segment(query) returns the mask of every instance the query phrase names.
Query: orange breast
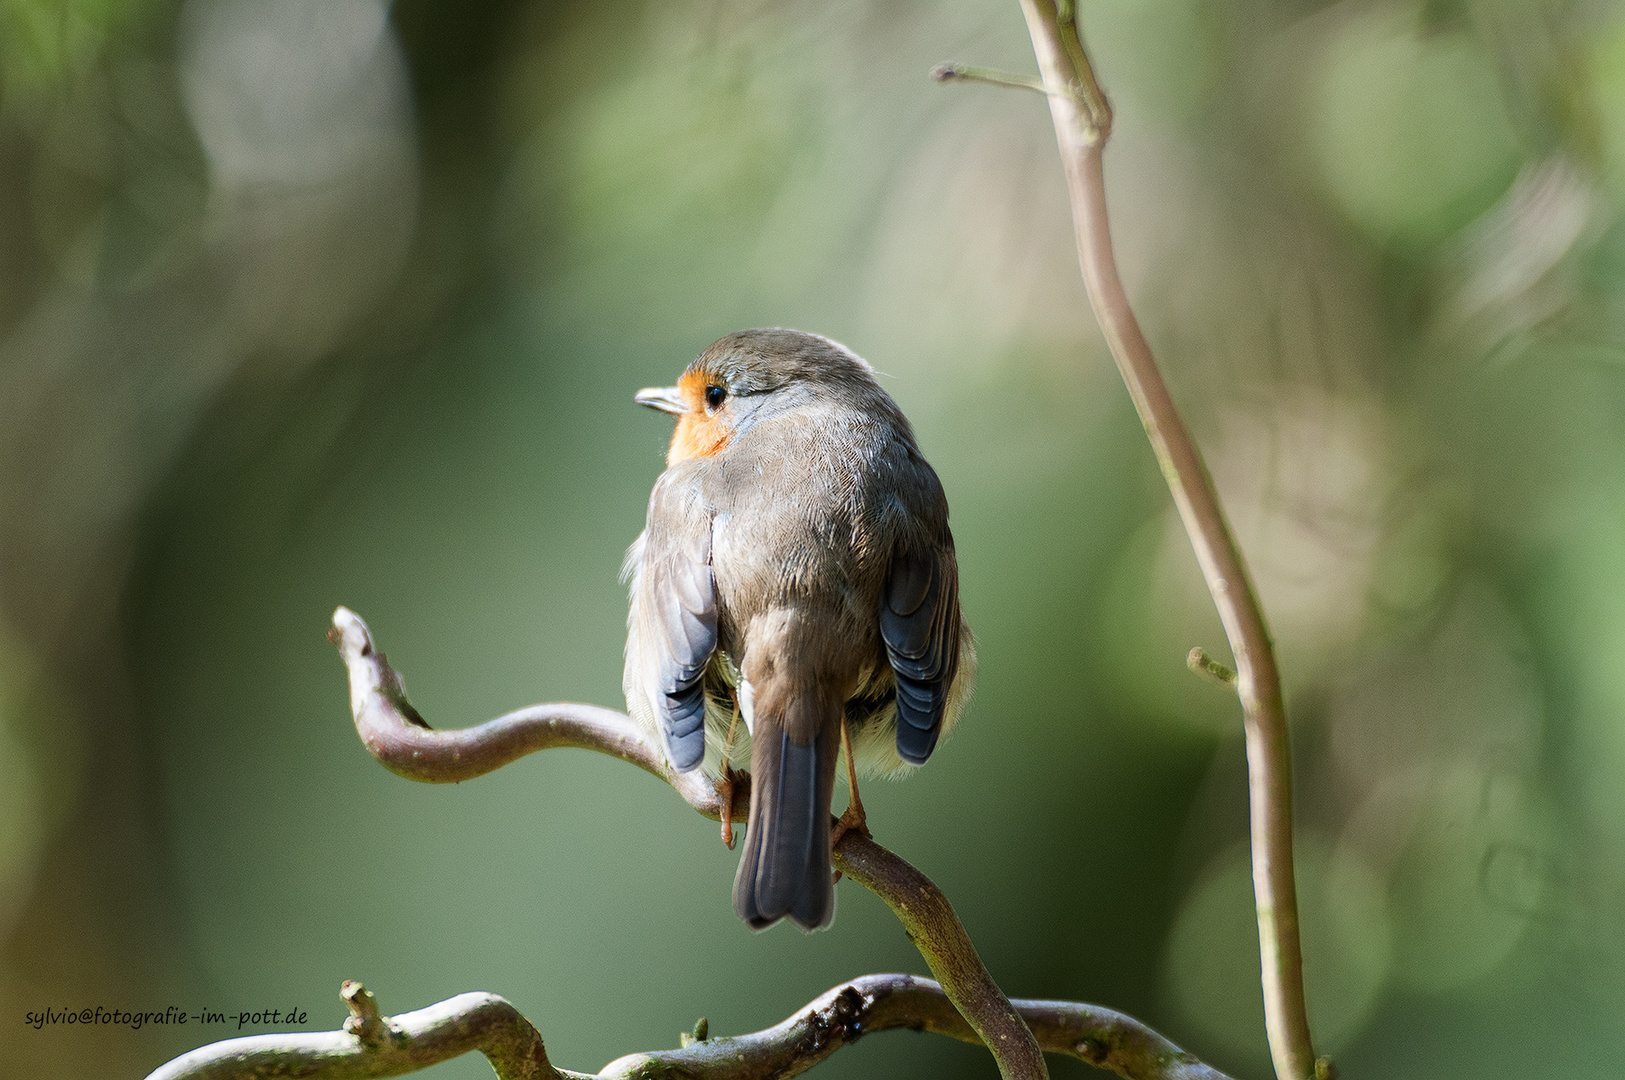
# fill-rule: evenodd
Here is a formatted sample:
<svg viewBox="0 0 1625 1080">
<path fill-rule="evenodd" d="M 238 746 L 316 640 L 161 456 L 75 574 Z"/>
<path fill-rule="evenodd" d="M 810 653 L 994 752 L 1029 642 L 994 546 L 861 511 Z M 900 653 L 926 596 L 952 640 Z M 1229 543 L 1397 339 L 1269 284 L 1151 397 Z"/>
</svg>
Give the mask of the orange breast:
<svg viewBox="0 0 1625 1080">
<path fill-rule="evenodd" d="M 731 427 L 725 422 L 721 413 L 715 416 L 707 415 L 704 404 L 705 387 L 712 381 L 703 372 L 692 372 L 684 375 L 678 383 L 687 410 L 678 421 L 668 453 L 668 467 L 688 458 L 713 456 L 725 448 L 732 434 Z"/>
</svg>

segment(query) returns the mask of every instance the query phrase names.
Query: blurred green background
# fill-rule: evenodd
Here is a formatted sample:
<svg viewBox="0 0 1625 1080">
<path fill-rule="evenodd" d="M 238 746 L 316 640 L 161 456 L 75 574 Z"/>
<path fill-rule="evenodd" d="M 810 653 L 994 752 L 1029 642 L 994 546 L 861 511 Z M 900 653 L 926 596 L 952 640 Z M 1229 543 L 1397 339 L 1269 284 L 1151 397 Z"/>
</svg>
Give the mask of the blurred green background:
<svg viewBox="0 0 1625 1080">
<path fill-rule="evenodd" d="M 944 59 L 1034 70 L 1015 0 L 570 4 L 425 0 L 0 0 L 0 1039 L 5 1077 L 133 1077 L 232 1028 L 25 1028 L 31 1008 L 308 1009 L 313 1029 L 338 1025 L 340 980 L 363 978 L 392 1013 L 479 988 L 506 995 L 539 1025 L 558 1064 L 588 1070 L 631 1051 L 667 1047 L 702 1014 L 719 1035 L 758 1029 L 855 973 L 925 969 L 889 912 L 848 882 L 831 933 L 750 935 L 730 913 L 733 854 L 671 792 L 638 771 L 580 751 L 547 752 L 460 787 L 421 787 L 385 773 L 358 745 L 325 623 L 339 602 L 365 615 L 431 722 L 458 727 L 540 699 L 618 704 L 625 596 L 615 576 L 661 464 L 668 423 L 630 403 L 725 331 L 796 325 L 842 339 L 884 371 L 948 489 L 982 675 L 970 716 L 919 775 L 865 789 L 877 835 L 941 883 L 1010 994 L 1092 1000 L 1136 1014 L 1240 1077 L 1267 1077 L 1247 869 L 1245 775 L 1238 706 L 1183 667 L 1191 645 L 1227 654 L 1182 532 L 1081 292 L 1049 116 L 1038 97 L 928 81 Z M 1131 293 L 1220 485 L 1278 636 L 1295 728 L 1307 980 L 1319 1043 L 1351 1077 L 1617 1077 L 1625 1038 L 1625 7 L 1594 1 L 1088 0 L 1080 12 L 1119 118 L 1106 163 L 1119 251 Z M 983 1052 L 901 1032 L 867 1039 L 820 1067 L 820 1076 L 990 1076 Z M 443 1080 L 490 1075 L 475 1057 L 432 1069 Z"/>
</svg>

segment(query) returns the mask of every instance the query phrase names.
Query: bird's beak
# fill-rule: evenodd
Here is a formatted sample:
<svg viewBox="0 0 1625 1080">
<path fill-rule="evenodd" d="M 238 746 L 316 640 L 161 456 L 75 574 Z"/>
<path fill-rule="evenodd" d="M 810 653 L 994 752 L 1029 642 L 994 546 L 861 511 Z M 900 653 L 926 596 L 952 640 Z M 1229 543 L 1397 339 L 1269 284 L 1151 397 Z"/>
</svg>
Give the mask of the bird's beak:
<svg viewBox="0 0 1625 1080">
<path fill-rule="evenodd" d="M 675 415 L 680 415 L 688 411 L 678 387 L 653 387 L 642 389 L 635 394 L 634 400 L 637 404 Z"/>
</svg>

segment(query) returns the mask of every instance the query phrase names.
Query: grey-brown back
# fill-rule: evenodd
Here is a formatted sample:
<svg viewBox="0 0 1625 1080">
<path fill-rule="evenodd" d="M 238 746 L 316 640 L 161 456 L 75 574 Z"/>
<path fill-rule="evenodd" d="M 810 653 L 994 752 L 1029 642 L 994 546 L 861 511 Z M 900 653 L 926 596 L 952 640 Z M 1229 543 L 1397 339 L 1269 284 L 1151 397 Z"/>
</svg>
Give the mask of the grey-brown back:
<svg viewBox="0 0 1625 1080">
<path fill-rule="evenodd" d="M 714 649 L 726 654 L 738 676 L 737 703 L 751 731 L 752 801 L 747 842 L 735 884 L 735 910 L 758 929 L 786 916 L 811 930 L 833 918 L 828 819 L 842 725 L 854 695 L 867 695 L 862 714 L 894 719 L 897 759 L 919 765 L 930 755 L 951 709 L 962 644 L 954 550 L 941 483 L 918 450 L 911 428 L 864 361 L 825 338 L 771 329 L 729 335 L 706 350 L 685 375 L 691 387 L 726 388 L 731 429 L 713 452 L 679 460 L 657 483 L 639 557 L 628 659 L 628 703 L 644 691 L 678 768 L 696 767 L 703 749 L 701 677 Z M 705 686 L 707 694 L 733 694 L 731 686 Z"/>
</svg>

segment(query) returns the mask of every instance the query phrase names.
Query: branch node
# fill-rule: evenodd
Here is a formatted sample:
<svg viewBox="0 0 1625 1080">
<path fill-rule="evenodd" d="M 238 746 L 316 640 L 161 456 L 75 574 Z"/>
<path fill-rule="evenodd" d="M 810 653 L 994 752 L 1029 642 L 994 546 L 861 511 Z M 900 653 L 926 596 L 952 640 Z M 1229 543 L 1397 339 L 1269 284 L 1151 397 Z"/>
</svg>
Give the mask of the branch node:
<svg viewBox="0 0 1625 1080">
<path fill-rule="evenodd" d="M 1338 1070 L 1332 1059 L 1328 1056 L 1321 1056 L 1315 1060 L 1314 1071 L 1315 1080 L 1337 1080 Z"/>
<path fill-rule="evenodd" d="M 1086 1037 L 1076 1042 L 1075 1049 L 1080 1057 L 1094 1065 L 1099 1066 L 1105 1062 L 1110 1052 L 1109 1047 L 1101 1040 L 1091 1037 Z"/>
<path fill-rule="evenodd" d="M 870 1002 L 854 985 L 847 985 L 835 998 L 832 1008 L 832 1025 L 839 1030 L 845 1043 L 854 1041 L 863 1034 L 865 1016 Z"/>
<path fill-rule="evenodd" d="M 1201 647 L 1194 647 L 1187 656 L 1187 666 L 1194 673 L 1219 685 L 1234 689 L 1237 679 L 1236 672 L 1208 656 Z"/>
<path fill-rule="evenodd" d="M 691 1031 L 680 1033 L 679 1040 L 681 1047 L 686 1048 L 708 1040 L 708 1019 L 704 1017 L 699 1017 Z"/>
<path fill-rule="evenodd" d="M 394 1032 L 382 1016 L 376 998 L 359 980 L 346 980 L 341 987 L 341 997 L 352 1014 L 344 1021 L 343 1028 L 346 1032 L 355 1036 L 366 1046 L 376 1046 L 384 1044 Z"/>
<path fill-rule="evenodd" d="M 1084 141 L 1090 145 L 1100 145 L 1109 136 L 1113 121 L 1113 110 L 1094 73 L 1093 65 L 1083 40 L 1081 27 L 1076 24 L 1074 0 L 1056 0 L 1056 21 L 1058 27 L 1065 27 L 1070 32 L 1061 34 L 1063 49 L 1069 53 L 1076 79 L 1068 82 L 1068 96 L 1082 112 Z"/>
</svg>

